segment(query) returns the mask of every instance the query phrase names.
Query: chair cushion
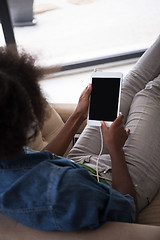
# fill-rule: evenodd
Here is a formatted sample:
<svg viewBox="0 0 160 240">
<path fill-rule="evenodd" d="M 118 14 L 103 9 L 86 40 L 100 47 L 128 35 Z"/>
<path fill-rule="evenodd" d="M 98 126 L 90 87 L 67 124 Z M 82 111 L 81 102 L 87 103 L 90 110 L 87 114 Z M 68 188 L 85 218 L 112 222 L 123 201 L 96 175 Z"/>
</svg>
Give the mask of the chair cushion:
<svg viewBox="0 0 160 240">
<path fill-rule="evenodd" d="M 138 223 L 142 224 L 155 225 L 160 226 L 160 190 L 153 200 L 149 206 L 148 206 L 143 210 L 141 212 L 138 217 Z"/>
</svg>

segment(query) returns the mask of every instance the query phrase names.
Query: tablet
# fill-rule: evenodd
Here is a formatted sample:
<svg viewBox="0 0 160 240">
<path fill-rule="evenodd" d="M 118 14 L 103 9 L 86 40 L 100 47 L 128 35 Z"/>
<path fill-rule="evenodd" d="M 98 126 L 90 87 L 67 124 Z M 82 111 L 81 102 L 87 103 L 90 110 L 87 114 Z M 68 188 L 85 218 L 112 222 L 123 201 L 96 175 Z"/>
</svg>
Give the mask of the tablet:
<svg viewBox="0 0 160 240">
<path fill-rule="evenodd" d="M 91 75 L 92 89 L 90 100 L 87 121 L 88 126 L 89 125 L 96 126 L 101 126 L 101 120 L 105 121 L 106 125 L 109 127 L 119 114 L 120 103 L 121 85 L 122 80 L 123 76 L 122 73 L 116 72 L 95 72 Z"/>
</svg>

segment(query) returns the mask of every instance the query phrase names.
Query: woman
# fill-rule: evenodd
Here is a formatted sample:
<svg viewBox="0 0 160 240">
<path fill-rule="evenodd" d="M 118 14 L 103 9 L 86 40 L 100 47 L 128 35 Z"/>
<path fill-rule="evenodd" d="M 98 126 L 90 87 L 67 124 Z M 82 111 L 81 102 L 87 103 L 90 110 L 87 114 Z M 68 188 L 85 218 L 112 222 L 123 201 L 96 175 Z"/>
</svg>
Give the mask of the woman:
<svg viewBox="0 0 160 240">
<path fill-rule="evenodd" d="M 79 126 L 86 119 L 90 94 L 91 92 L 91 84 L 85 89 L 80 98 L 76 109 L 63 128 L 59 133 L 45 148 L 43 152 L 34 152 L 26 147 L 30 138 L 36 136 L 37 129 L 42 126 L 46 116 L 50 113 L 45 112 L 46 106 L 46 102 L 41 92 L 37 81 L 43 76 L 43 71 L 37 67 L 32 57 L 23 52 L 20 54 L 16 54 L 5 48 L 0 48 L 0 109 L 1 113 L 0 122 L 0 187 L 0 211 L 8 216 L 21 223 L 31 227 L 43 230 L 51 230 L 70 231 L 86 227 L 93 229 L 98 227 L 107 221 L 135 222 L 135 214 L 136 194 L 125 161 L 123 146 L 128 137 L 129 131 L 124 128 L 123 121 L 123 114 L 119 115 L 108 132 L 103 122 L 102 127 L 105 143 L 112 157 L 113 165 L 112 167 L 113 187 L 108 186 L 106 183 L 98 183 L 89 173 L 89 172 L 77 163 L 57 156 L 64 153 Z"/>
</svg>

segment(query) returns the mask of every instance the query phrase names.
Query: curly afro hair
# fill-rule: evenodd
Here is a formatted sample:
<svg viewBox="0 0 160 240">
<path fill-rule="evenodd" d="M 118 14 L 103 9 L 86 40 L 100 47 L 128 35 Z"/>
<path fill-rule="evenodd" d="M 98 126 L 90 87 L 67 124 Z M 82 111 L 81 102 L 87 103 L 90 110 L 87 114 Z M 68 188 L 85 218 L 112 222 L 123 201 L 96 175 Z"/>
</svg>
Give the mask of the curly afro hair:
<svg viewBox="0 0 160 240">
<path fill-rule="evenodd" d="M 1 114 L 0 121 L 0 158 L 9 157 L 18 154 L 23 151 L 23 145 L 24 147 L 27 143 L 29 135 L 36 135 L 37 129 L 39 125 L 41 127 L 44 121 L 46 113 L 45 112 L 46 102 L 41 92 L 38 82 L 43 75 L 42 69 L 36 66 L 34 58 L 23 51 L 20 53 L 15 53 L 10 49 L 3 46 L 0 50 L 0 110 Z"/>
</svg>

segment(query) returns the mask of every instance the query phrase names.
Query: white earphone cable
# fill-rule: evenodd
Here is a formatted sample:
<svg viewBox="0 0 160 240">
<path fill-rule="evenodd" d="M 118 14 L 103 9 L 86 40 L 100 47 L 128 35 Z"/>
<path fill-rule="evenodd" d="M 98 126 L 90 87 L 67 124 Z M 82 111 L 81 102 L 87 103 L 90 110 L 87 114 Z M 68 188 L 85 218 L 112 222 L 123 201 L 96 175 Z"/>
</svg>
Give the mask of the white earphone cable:
<svg viewBox="0 0 160 240">
<path fill-rule="evenodd" d="M 101 126 L 99 127 L 100 131 L 101 142 L 101 146 L 99 154 L 97 158 L 96 167 L 96 174 L 97 180 L 99 183 L 99 176 L 98 169 L 99 159 L 102 153 L 103 149 L 103 137 L 102 133 Z"/>
</svg>

